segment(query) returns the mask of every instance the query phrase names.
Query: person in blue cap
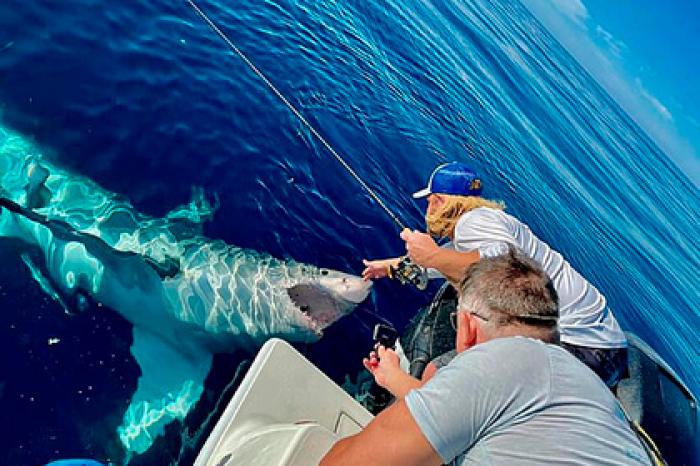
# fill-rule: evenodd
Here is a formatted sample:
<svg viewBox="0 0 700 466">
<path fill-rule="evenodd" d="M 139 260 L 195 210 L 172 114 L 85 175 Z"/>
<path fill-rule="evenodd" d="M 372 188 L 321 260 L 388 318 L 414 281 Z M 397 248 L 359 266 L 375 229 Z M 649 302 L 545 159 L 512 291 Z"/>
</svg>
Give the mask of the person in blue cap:
<svg viewBox="0 0 700 466">
<path fill-rule="evenodd" d="M 594 370 L 608 386 L 614 387 L 622 377 L 627 365 L 627 341 L 604 296 L 566 261 L 562 255 L 536 236 L 527 225 L 505 212 L 504 203 L 481 198 L 482 182 L 476 172 L 460 162 L 449 162 L 436 167 L 430 176 L 427 187 L 413 194 L 414 198 L 427 200 L 426 222 L 427 232 L 405 230 L 400 234 L 406 245 L 407 254 L 416 264 L 428 268 L 431 277 L 444 277 L 454 285 L 458 285 L 468 267 L 481 259 L 507 254 L 511 247 L 538 263 L 551 278 L 560 299 L 559 343 Z M 385 278 L 398 263 L 399 259 L 363 261 L 366 267 L 362 274 L 366 279 Z M 425 371 L 428 376 L 451 359 L 449 354 L 433 361 Z M 433 238 L 446 238 L 450 241 L 441 247 Z"/>
</svg>

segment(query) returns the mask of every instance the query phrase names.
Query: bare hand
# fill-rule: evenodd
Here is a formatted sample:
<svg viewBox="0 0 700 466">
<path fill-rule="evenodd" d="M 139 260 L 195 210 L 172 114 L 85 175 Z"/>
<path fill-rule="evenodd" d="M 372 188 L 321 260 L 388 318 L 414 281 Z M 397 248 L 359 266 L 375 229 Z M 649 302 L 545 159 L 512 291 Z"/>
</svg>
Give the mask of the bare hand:
<svg viewBox="0 0 700 466">
<path fill-rule="evenodd" d="M 383 346 L 378 346 L 377 350 L 370 352 L 369 358 L 363 359 L 363 364 L 367 370 L 371 372 L 375 379 L 376 383 L 382 387 L 387 388 L 391 382 L 392 377 L 397 372 L 401 373 L 400 363 L 398 355 L 392 349 L 388 349 Z"/>
<path fill-rule="evenodd" d="M 366 268 L 362 271 L 362 276 L 365 281 L 372 279 L 372 280 L 386 277 L 388 274 L 388 270 L 390 266 L 395 266 L 397 262 L 397 259 L 386 259 L 382 260 L 376 260 L 372 261 L 364 260 L 362 261 Z"/>
<path fill-rule="evenodd" d="M 433 266 L 432 261 L 435 256 L 439 251 L 439 247 L 430 235 L 414 230 L 404 229 L 399 236 L 405 241 L 407 253 L 411 260 L 418 265 L 425 267 L 429 267 Z"/>
</svg>

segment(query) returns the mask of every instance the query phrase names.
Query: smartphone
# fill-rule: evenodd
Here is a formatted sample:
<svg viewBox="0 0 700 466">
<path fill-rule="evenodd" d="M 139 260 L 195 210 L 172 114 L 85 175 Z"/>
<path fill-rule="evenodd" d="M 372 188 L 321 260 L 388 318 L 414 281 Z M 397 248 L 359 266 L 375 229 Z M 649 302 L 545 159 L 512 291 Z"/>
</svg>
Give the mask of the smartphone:
<svg viewBox="0 0 700 466">
<path fill-rule="evenodd" d="M 397 330 L 390 326 L 382 324 L 376 324 L 374 328 L 373 335 L 373 340 L 380 345 L 386 348 L 394 349 L 398 334 Z"/>
</svg>

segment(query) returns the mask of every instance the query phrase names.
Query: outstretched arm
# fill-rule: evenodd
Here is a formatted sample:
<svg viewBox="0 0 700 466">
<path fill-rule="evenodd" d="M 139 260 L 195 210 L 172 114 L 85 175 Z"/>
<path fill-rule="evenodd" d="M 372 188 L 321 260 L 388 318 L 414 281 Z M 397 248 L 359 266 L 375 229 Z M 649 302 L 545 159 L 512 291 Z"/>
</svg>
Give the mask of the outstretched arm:
<svg viewBox="0 0 700 466">
<path fill-rule="evenodd" d="M 438 466 L 442 464 L 442 460 L 419 428 L 403 400 L 399 400 L 382 412 L 360 433 L 337 442 L 321 461 L 320 466 L 354 466 L 358 465 L 369 466 L 375 465 L 379 466 L 432 465 Z"/>
</svg>

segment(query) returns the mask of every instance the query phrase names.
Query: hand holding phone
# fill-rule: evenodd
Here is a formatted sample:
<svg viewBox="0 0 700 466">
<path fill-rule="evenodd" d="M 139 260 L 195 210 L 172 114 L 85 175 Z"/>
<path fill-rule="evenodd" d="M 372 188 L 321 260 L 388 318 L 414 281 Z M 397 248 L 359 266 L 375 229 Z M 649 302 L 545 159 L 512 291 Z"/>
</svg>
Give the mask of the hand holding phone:
<svg viewBox="0 0 700 466">
<path fill-rule="evenodd" d="M 394 349 L 398 336 L 398 332 L 392 327 L 387 325 L 381 324 L 376 324 L 374 328 L 373 335 L 373 339 L 375 342 L 375 347 L 379 346 L 383 346 L 386 348 Z"/>
</svg>

